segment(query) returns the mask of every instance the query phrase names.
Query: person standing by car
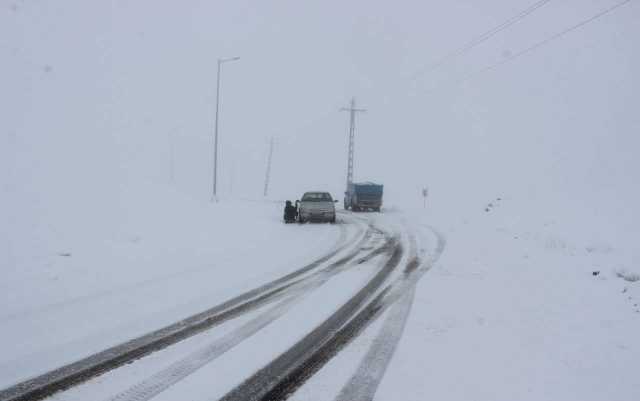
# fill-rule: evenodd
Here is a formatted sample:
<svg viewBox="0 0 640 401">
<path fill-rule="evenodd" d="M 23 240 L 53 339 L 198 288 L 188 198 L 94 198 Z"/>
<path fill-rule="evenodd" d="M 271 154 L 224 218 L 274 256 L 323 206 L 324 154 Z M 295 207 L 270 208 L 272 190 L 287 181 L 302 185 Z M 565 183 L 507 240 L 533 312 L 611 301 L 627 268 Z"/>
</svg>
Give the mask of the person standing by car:
<svg viewBox="0 0 640 401">
<path fill-rule="evenodd" d="M 284 210 L 284 219 L 285 223 L 293 223 L 296 221 L 297 213 L 298 215 L 297 208 L 293 206 L 290 200 L 287 200 L 286 203 Z"/>
</svg>

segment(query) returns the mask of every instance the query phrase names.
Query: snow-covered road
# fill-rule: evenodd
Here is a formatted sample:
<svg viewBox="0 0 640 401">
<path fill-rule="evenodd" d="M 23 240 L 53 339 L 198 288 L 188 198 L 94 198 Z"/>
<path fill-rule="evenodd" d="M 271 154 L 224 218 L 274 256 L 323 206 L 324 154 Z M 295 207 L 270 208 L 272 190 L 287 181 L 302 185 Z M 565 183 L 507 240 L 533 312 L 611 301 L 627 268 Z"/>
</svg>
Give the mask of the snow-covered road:
<svg viewBox="0 0 640 401">
<path fill-rule="evenodd" d="M 633 377 L 638 358 L 638 284 L 630 274 L 622 275 L 616 265 L 622 260 L 617 249 L 573 239 L 527 221 L 515 220 L 507 202 L 491 213 L 481 211 L 459 219 L 418 210 L 387 209 L 383 214 L 341 212 L 338 224 L 281 224 L 281 205 L 265 202 L 248 202 L 212 207 L 212 220 L 191 220 L 181 234 L 165 237 L 179 248 L 187 264 L 175 264 L 148 228 L 141 241 L 156 241 L 153 258 L 140 257 L 151 248 L 126 248 L 140 256 L 134 265 L 126 254 L 111 253 L 110 259 L 123 261 L 113 265 L 110 279 L 103 279 L 101 267 L 87 266 L 82 247 L 62 264 L 55 254 L 49 270 L 56 280 L 15 269 L 7 278 L 6 302 L 1 305 L 0 378 L 5 389 L 26 380 L 25 385 L 0 391 L 0 400 L 30 399 L 50 395 L 49 399 L 63 401 L 98 400 L 260 400 L 289 398 L 293 400 L 420 400 L 430 397 L 450 400 L 543 399 L 636 400 L 640 390 Z M 242 207 L 242 221 L 230 211 Z M 226 229 L 210 228 L 216 222 Z M 196 239 L 207 232 L 207 240 Z"/>
<path fill-rule="evenodd" d="M 237 287 L 236 295 L 204 311 L 134 338 L 129 337 L 98 352 L 90 352 L 103 341 L 83 349 L 85 356 L 65 365 L 66 359 L 52 359 L 49 365 L 36 358 L 32 359 L 30 375 L 42 374 L 0 392 L 0 400 L 43 398 L 52 394 L 55 399 L 73 400 L 101 398 L 115 400 L 175 399 L 187 387 L 191 397 L 195 387 L 207 398 L 238 399 L 285 399 L 299 388 L 367 327 L 399 300 L 398 307 L 393 307 L 367 357 L 375 362 L 376 379 L 359 385 L 367 366 L 360 367 L 342 391 L 348 394 L 373 394 L 400 337 L 413 297 L 416 282 L 442 252 L 443 240 L 427 256 L 426 245 L 420 246 L 421 236 L 399 220 L 374 214 L 362 215 L 342 213 L 337 225 L 308 225 L 287 227 L 297 230 L 325 231 L 320 238 L 333 236 L 335 243 L 302 267 L 284 269 L 286 274 L 274 277 L 248 290 Z M 124 288 L 50 304 L 23 315 L 22 322 L 40 314 L 60 313 L 68 308 L 115 294 L 127 294 L 127 287 L 136 288 L 135 283 Z M 143 287 L 148 283 L 183 277 L 176 274 L 147 280 L 137 286 Z M 312 241 L 299 251 L 313 256 L 318 245 Z M 203 374 L 216 376 L 215 383 L 199 384 Z M 55 362 L 59 363 L 47 372 L 38 371 Z M 18 320 L 19 314 L 15 313 L 5 318 Z M 263 253 L 262 257 L 273 255 L 272 251 Z M 201 278 L 196 275 L 191 279 L 196 282 Z"/>
</svg>

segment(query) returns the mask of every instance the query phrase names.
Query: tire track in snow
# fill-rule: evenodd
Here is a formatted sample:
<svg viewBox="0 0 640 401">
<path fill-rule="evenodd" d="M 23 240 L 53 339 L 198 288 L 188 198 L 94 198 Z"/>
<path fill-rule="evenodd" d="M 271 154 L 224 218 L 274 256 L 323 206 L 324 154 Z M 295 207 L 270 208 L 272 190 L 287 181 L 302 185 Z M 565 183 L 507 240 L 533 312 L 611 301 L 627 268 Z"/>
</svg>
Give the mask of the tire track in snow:
<svg viewBox="0 0 640 401">
<path fill-rule="evenodd" d="M 244 393 L 235 398 L 232 394 L 227 394 L 228 399 L 253 399 L 270 400 L 287 398 L 308 379 L 390 307 L 390 314 L 385 321 L 382 332 L 378 336 L 361 365 L 370 367 L 366 370 L 360 369 L 367 374 L 354 375 L 351 381 L 351 386 L 346 385 L 338 399 L 351 400 L 359 400 L 372 399 L 400 339 L 412 305 L 415 285 L 397 302 L 387 300 L 390 291 L 394 289 L 394 285 L 389 285 L 340 329 L 332 332 L 331 338 L 319 347 L 301 366 L 278 383 L 265 394 L 258 398 Z M 304 278 L 287 290 L 286 299 L 256 318 L 211 344 L 193 353 L 146 380 L 109 399 L 109 401 L 145 401 L 150 399 L 213 360 L 275 320 L 289 309 L 296 299 L 323 284 L 332 276 L 338 273 L 361 252 L 357 250 L 310 276 Z M 396 256 L 395 265 L 400 262 L 401 256 L 396 255 L 398 240 L 388 237 L 381 246 L 373 247 L 372 251 L 357 261 L 358 264 L 384 253 L 393 254 L 385 266 Z M 409 257 L 403 273 L 404 279 L 419 272 L 427 272 L 423 267 L 433 262 L 423 264 L 419 263 L 416 252 L 415 237 L 409 236 Z M 315 281 L 308 280 L 315 277 Z M 359 246 L 360 250 L 366 248 Z"/>
<path fill-rule="evenodd" d="M 409 292 L 390 308 L 389 315 L 384 322 L 382 327 L 362 361 L 356 372 L 342 389 L 340 394 L 336 397 L 336 401 L 348 400 L 359 401 L 372 400 L 401 338 L 413 304 L 416 287 L 412 287 Z"/>
<path fill-rule="evenodd" d="M 355 401 L 369 401 L 373 399 L 402 336 L 414 301 L 416 285 L 422 276 L 431 269 L 443 252 L 446 245 L 446 241 L 443 235 L 430 226 L 426 226 L 436 237 L 437 244 L 433 254 L 422 263 L 417 263 L 414 269 L 410 269 L 411 261 L 402 282 L 395 283 L 396 289 L 389 294 L 389 299 L 383 300 L 387 305 L 391 305 L 388 316 L 356 371 L 342 388 L 335 400 L 340 401 L 344 400 Z"/>
<path fill-rule="evenodd" d="M 292 306 L 291 298 L 286 298 L 255 318 L 210 344 L 192 353 L 185 358 L 178 361 L 150 377 L 109 399 L 109 401 L 144 401 L 152 398 L 188 376 L 231 349 L 272 322 L 288 310 Z M 298 297 L 294 295 L 292 298 Z"/>
<path fill-rule="evenodd" d="M 253 401 L 260 400 L 264 401 L 285 399 L 298 388 L 356 336 L 377 313 L 381 305 L 380 301 L 386 294 L 386 289 L 374 296 L 401 261 L 404 251 L 402 245 L 394 238 L 394 246 L 390 248 L 388 258 L 381 269 L 371 278 L 369 282 L 332 315 L 289 349 L 229 392 L 220 400 L 224 401 L 249 400 Z"/>
<path fill-rule="evenodd" d="M 371 235 L 365 235 L 354 251 L 323 269 L 292 284 L 281 296 L 284 300 L 221 338 L 181 359 L 159 372 L 109 399 L 109 401 L 144 401 L 148 400 L 177 383 L 242 342 L 284 314 L 298 301 L 303 297 L 324 284 L 332 277 L 342 272 L 350 266 L 349 262 L 353 260 L 359 255 L 364 244 L 368 241 L 372 241 Z M 393 239 L 386 238 L 384 242 L 357 262 L 358 264 L 365 259 L 370 259 L 389 250 Z"/>
<path fill-rule="evenodd" d="M 52 394 L 72 387 L 104 373 L 159 350 L 253 310 L 271 301 L 295 282 L 294 280 L 319 267 L 343 251 L 362 240 L 372 228 L 358 223 L 359 232 L 353 239 L 336 248 L 317 260 L 293 272 L 233 298 L 209 309 L 165 327 L 107 349 L 10 387 L 0 391 L 0 401 L 22 401 L 42 399 Z M 341 225 L 341 238 L 346 238 L 346 229 Z"/>
</svg>

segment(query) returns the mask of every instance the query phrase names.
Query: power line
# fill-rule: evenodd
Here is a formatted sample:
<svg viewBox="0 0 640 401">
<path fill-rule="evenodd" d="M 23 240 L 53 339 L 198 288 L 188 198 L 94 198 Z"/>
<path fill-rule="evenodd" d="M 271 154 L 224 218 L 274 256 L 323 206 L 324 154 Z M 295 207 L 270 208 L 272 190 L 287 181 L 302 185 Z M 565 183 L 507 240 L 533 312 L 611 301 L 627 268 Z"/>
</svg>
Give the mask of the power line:
<svg viewBox="0 0 640 401">
<path fill-rule="evenodd" d="M 449 53 L 435 62 L 423 68 L 410 76 L 410 82 L 416 79 L 421 75 L 427 72 L 432 71 L 440 67 L 452 59 L 466 53 L 494 36 L 500 32 L 506 29 L 525 18 L 538 9 L 550 2 L 552 0 L 541 0 L 531 5 L 527 8 L 498 25 L 476 37 L 460 48 Z"/>
<path fill-rule="evenodd" d="M 448 61 L 463 54 L 468 52 L 479 45 L 488 40 L 497 34 L 507 29 L 516 23 L 522 20 L 537 10 L 550 2 L 552 0 L 541 0 L 532 4 L 528 7 L 520 12 L 471 40 L 465 45 L 460 48 L 449 53 L 434 63 L 418 71 L 410 76 L 410 82 L 416 79 L 421 75 L 429 71 L 431 71 L 443 65 Z M 351 142 L 351 133 L 350 140 L 349 160 L 347 178 L 348 183 L 353 177 L 353 145 Z M 302 126 L 307 127 L 315 125 L 332 115 L 331 111 Z M 350 109 L 342 109 L 346 111 Z"/>
<path fill-rule="evenodd" d="M 495 36 L 497 34 L 507 29 L 528 16 L 551 1 L 552 0 L 540 0 L 508 19 L 491 29 L 470 40 L 467 44 L 449 53 L 434 63 L 427 66 L 411 75 L 409 79 L 412 81 L 416 79 L 421 75 L 427 72 L 437 69 L 452 59 L 466 53 Z M 600 12 L 593 16 L 523 50 L 513 54 L 496 63 L 468 75 L 460 80 L 453 82 L 453 84 L 457 84 L 465 82 L 480 74 L 497 68 L 502 65 L 512 61 L 537 49 L 597 19 L 632 1 L 633 0 L 624 0 Z M 328 112 L 319 117 L 304 124 L 300 127 L 310 127 L 322 122 L 334 113 Z M 427 90 L 429 92 L 435 90 L 438 85 Z M 300 131 L 299 127 L 296 131 Z"/>
<path fill-rule="evenodd" d="M 498 68 L 498 67 L 514 60 L 535 50 L 576 30 L 590 23 L 595 21 L 621 7 L 631 2 L 633 0 L 624 0 L 618 3 L 617 3 L 578 23 L 524 49 L 511 55 L 496 63 L 488 66 L 469 75 L 455 83 L 460 83 L 468 81 L 474 77 L 485 72 Z"/>
<path fill-rule="evenodd" d="M 503 22 L 478 36 L 474 38 L 462 47 L 449 53 L 436 62 L 416 72 L 410 76 L 409 80 L 412 81 L 416 79 L 421 75 L 427 72 L 435 69 L 446 63 L 446 62 L 471 50 L 500 32 L 505 30 L 516 23 L 525 18 L 530 14 L 550 2 L 552 0 L 540 0 Z M 321 116 L 298 127 L 295 131 L 301 131 L 306 128 L 314 126 L 322 122 L 333 115 L 333 111 L 329 111 Z"/>
<path fill-rule="evenodd" d="M 534 12 L 548 3 L 553 0 L 541 0 L 532 4 L 528 7 L 520 12 L 471 40 L 465 45 L 460 48 L 449 53 L 436 62 L 421 69 L 410 76 L 409 81 L 413 81 L 423 74 L 436 69 L 443 65 L 450 60 L 463 54 L 468 52 L 482 43 L 488 40 L 497 34 L 505 30 Z M 301 131 L 306 128 L 319 124 L 329 117 L 333 115 L 333 112 L 327 112 L 319 117 L 297 128 L 297 131 Z"/>
</svg>

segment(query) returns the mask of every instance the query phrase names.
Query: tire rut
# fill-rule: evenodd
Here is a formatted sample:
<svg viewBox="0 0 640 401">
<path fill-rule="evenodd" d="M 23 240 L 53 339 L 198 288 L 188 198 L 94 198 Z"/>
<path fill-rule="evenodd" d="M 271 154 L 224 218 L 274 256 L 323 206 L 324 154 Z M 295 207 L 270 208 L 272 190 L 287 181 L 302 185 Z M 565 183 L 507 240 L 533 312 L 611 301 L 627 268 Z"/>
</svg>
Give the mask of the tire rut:
<svg viewBox="0 0 640 401">
<path fill-rule="evenodd" d="M 257 372 L 223 397 L 222 401 L 248 400 L 255 401 L 280 400 L 285 399 L 298 388 L 337 353 L 342 348 L 360 333 L 370 320 L 377 315 L 381 306 L 380 302 L 386 294 L 387 288 L 370 300 L 381 287 L 392 272 L 399 264 L 403 255 L 403 247 L 394 237 L 389 258 L 384 265 L 363 288 L 326 320 L 285 352 Z"/>
<path fill-rule="evenodd" d="M 209 309 L 165 327 L 107 349 L 0 391 L 0 401 L 16 401 L 39 400 L 74 386 L 178 342 L 255 309 L 272 301 L 291 286 L 297 283 L 296 279 L 319 267 L 349 247 L 365 239 L 372 232 L 372 227 L 368 226 L 361 229 L 362 238 L 358 239 L 359 235 L 354 236 L 354 240 L 337 247 L 326 255 L 293 272 L 233 298 Z M 343 229 L 341 236 L 345 234 Z"/>
<path fill-rule="evenodd" d="M 281 292 L 277 299 L 285 298 L 273 307 L 255 317 L 230 333 L 174 363 L 157 373 L 109 399 L 109 401 L 143 401 L 148 400 L 177 383 L 231 349 L 274 321 L 288 311 L 293 305 L 307 294 L 323 285 L 331 278 L 350 266 L 350 262 L 362 252 L 362 246 L 370 240 L 372 236 L 369 231 L 360 241 L 353 252 L 334 262 L 325 268 L 288 285 L 286 292 Z M 388 249 L 392 239 L 387 238 L 377 249 Z"/>
<path fill-rule="evenodd" d="M 389 315 L 384 322 L 382 327 L 355 372 L 341 390 L 335 401 L 372 401 L 402 336 L 414 301 L 416 286 L 421 277 L 433 266 L 443 252 L 446 244 L 445 237 L 432 227 L 426 227 L 434 234 L 437 240 L 436 248 L 430 258 L 421 261 L 417 255 L 411 258 L 405 269 L 403 277 L 393 284 L 393 291 L 389 294 L 387 299 L 381 300 L 380 313 L 390 306 Z M 410 241 L 413 249 L 417 248 L 414 236 Z"/>
</svg>

